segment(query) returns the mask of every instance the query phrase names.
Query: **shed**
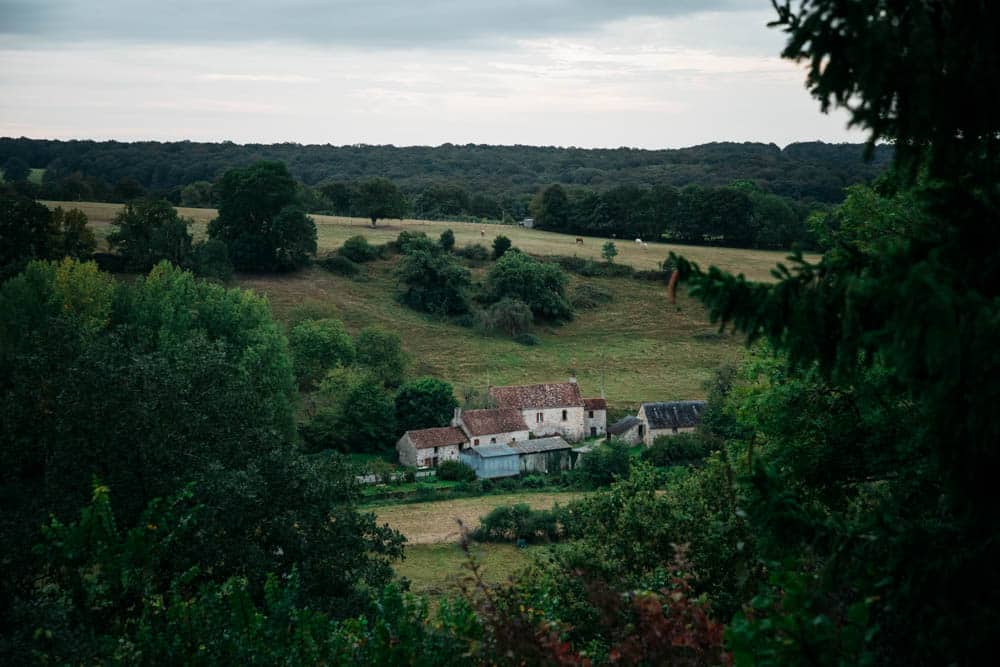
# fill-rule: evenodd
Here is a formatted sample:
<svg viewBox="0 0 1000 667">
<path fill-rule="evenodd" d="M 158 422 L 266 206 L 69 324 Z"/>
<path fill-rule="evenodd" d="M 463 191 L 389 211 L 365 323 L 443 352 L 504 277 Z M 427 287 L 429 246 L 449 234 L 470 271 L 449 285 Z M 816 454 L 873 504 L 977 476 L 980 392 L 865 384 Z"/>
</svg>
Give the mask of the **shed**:
<svg viewBox="0 0 1000 667">
<path fill-rule="evenodd" d="M 607 429 L 607 433 L 608 439 L 615 439 L 633 445 L 637 444 L 643 441 L 644 433 L 644 426 L 642 421 L 636 416 L 629 415 L 611 425 Z"/>
<path fill-rule="evenodd" d="M 459 453 L 460 461 L 475 470 L 477 477 L 489 479 L 513 476 L 519 475 L 519 465 L 517 453 L 507 445 L 497 444 L 469 448 Z"/>
<path fill-rule="evenodd" d="M 643 440 L 648 447 L 658 437 L 664 435 L 672 435 L 682 432 L 692 432 L 700 422 L 702 413 L 707 405 L 706 401 L 695 400 L 679 401 L 642 404 L 637 416 L 646 426 Z"/>
<path fill-rule="evenodd" d="M 531 229 L 534 225 L 534 219 L 529 217 L 528 218 L 524 218 L 520 221 L 519 225 L 523 227 Z"/>
<path fill-rule="evenodd" d="M 527 473 L 536 472 L 547 473 L 570 469 L 572 465 L 571 456 L 571 446 L 562 437 L 555 436 L 511 443 L 510 448 L 518 454 L 520 473 Z"/>
</svg>

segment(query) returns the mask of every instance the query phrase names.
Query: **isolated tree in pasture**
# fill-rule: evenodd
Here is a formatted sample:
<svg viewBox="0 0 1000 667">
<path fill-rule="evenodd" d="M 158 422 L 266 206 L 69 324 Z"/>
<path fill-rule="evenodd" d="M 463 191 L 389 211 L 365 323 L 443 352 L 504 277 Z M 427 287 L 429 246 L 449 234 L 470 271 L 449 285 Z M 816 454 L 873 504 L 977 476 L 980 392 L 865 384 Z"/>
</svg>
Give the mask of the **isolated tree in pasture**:
<svg viewBox="0 0 1000 667">
<path fill-rule="evenodd" d="M 614 242 L 608 241 L 602 245 L 602 256 L 607 263 L 612 263 L 618 254 L 617 248 Z"/>
<path fill-rule="evenodd" d="M 439 244 L 443 251 L 450 253 L 453 249 L 455 245 L 455 237 L 454 233 L 451 229 L 447 229 L 439 236 Z"/>
<path fill-rule="evenodd" d="M 392 181 L 384 178 L 375 178 L 357 183 L 352 195 L 351 204 L 356 214 L 371 220 L 372 226 L 376 226 L 377 220 L 391 218 L 401 219 L 407 214 L 407 203 L 404 195 Z"/>
<path fill-rule="evenodd" d="M 460 265 L 449 255 L 438 252 L 433 253 L 422 250 L 404 256 L 397 266 L 397 276 L 403 288 L 399 296 L 400 301 L 409 307 L 427 313 L 445 316 L 462 314 L 468 312 L 468 302 L 465 292 L 470 285 L 471 279 L 469 271 Z"/>
<path fill-rule="evenodd" d="M 60 229 L 60 239 L 58 256 L 85 259 L 90 257 L 96 249 L 96 242 L 93 232 L 88 226 L 88 218 L 83 212 L 76 208 L 65 211 L 60 207 L 56 207 L 51 213 L 55 225 Z"/>
<path fill-rule="evenodd" d="M 540 262 L 520 252 L 508 252 L 496 262 L 487 275 L 484 284 L 484 298 L 489 302 L 495 302 L 505 298 L 513 299 L 527 304 L 537 318 L 552 320 L 561 320 L 572 319 L 572 308 L 565 295 L 566 276 L 557 265 Z"/>
<path fill-rule="evenodd" d="M 458 403 L 454 395 L 453 387 L 448 383 L 429 376 L 409 381 L 400 386 L 395 397 L 396 425 L 398 433 L 416 429 L 444 426 L 448 424 Z"/>
<path fill-rule="evenodd" d="M 164 199 L 152 200 L 140 200 L 128 203 L 112 222 L 115 229 L 108 236 L 108 244 L 124 258 L 127 268 L 132 271 L 147 271 L 159 262 L 165 260 L 179 266 L 185 265 L 191 253 L 192 237 L 188 229 L 191 221 L 179 216 L 175 208 Z"/>
<path fill-rule="evenodd" d="M 226 172 L 215 187 L 215 194 L 218 200 L 218 217 L 209 222 L 209 237 L 221 240 L 228 245 L 233 264 L 238 270 L 259 271 L 290 271 L 304 266 L 316 251 L 316 224 L 295 204 L 296 184 L 283 163 L 262 161 L 251 166 Z"/>
</svg>

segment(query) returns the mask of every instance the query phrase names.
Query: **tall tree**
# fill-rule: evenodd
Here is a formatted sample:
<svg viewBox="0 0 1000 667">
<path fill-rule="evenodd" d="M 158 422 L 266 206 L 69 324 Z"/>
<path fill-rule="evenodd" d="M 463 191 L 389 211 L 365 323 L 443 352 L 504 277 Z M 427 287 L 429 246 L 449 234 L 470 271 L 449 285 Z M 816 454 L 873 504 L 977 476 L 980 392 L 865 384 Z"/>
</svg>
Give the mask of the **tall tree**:
<svg viewBox="0 0 1000 667">
<path fill-rule="evenodd" d="M 374 228 L 378 219 L 393 218 L 401 219 L 407 214 L 407 203 L 404 195 L 392 181 L 384 178 L 375 178 L 357 183 L 351 199 L 352 206 L 356 214 L 370 219 Z"/>
<path fill-rule="evenodd" d="M 192 237 L 188 229 L 191 221 L 180 216 L 172 205 L 164 199 L 152 200 L 140 200 L 128 203 L 111 223 L 115 228 L 108 236 L 108 244 L 124 257 L 127 268 L 132 271 L 147 271 L 163 259 L 179 266 L 185 265 L 191 253 Z"/>
<path fill-rule="evenodd" d="M 27 180 L 30 174 L 30 166 L 18 156 L 12 156 L 3 163 L 3 177 L 6 182 L 15 182 Z"/>
<path fill-rule="evenodd" d="M 254 271 L 288 271 L 303 267 L 316 252 L 316 224 L 295 204 L 296 184 L 283 163 L 261 161 L 249 167 L 227 171 L 215 187 L 214 193 L 218 200 L 218 217 L 210 222 L 208 231 L 211 238 L 224 241 L 229 247 L 231 259 L 236 269 Z"/>
</svg>

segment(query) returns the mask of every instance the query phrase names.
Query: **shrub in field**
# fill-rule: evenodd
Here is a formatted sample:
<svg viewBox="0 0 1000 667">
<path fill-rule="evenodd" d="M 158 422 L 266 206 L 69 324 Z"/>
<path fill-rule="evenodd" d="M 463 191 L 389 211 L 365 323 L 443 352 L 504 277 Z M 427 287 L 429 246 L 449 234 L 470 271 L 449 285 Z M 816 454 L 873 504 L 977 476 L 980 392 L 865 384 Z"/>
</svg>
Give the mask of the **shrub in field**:
<svg viewBox="0 0 1000 667">
<path fill-rule="evenodd" d="M 519 300 L 505 298 L 483 310 L 477 312 L 478 325 L 480 329 L 487 332 L 494 332 L 498 331 L 513 337 L 525 332 L 533 325 L 534 319 L 531 309 L 528 305 Z"/>
<path fill-rule="evenodd" d="M 363 263 L 371 261 L 377 258 L 379 254 L 378 249 L 370 244 L 365 236 L 361 235 L 356 235 L 347 239 L 337 252 L 354 263 Z"/>
<path fill-rule="evenodd" d="M 399 234 L 395 243 L 398 248 L 400 253 L 406 255 L 411 255 L 420 251 L 431 253 L 435 253 L 440 252 L 441 246 L 436 243 L 423 232 L 412 232 L 404 230 Z"/>
<path fill-rule="evenodd" d="M 665 467 L 677 465 L 687 465 L 703 461 L 717 445 L 709 437 L 696 432 L 656 437 L 651 447 L 644 449 L 641 455 L 641 459 L 659 467 Z"/>
<path fill-rule="evenodd" d="M 322 319 L 320 320 L 307 320 L 293 327 L 288 334 L 289 348 L 292 355 L 296 375 L 301 387 L 312 388 L 321 380 L 328 370 L 340 365 L 350 364 L 355 359 L 355 349 L 353 341 L 341 322 L 334 319 Z"/>
<path fill-rule="evenodd" d="M 446 252 L 451 252 L 455 245 L 455 238 L 454 233 L 451 229 L 447 229 L 439 236 L 439 246 Z"/>
<path fill-rule="evenodd" d="M 395 387 L 401 383 L 408 363 L 407 354 L 403 351 L 399 336 L 376 327 L 366 327 L 359 332 L 355 342 L 357 364 L 366 372 L 371 374 L 386 387 Z"/>
<path fill-rule="evenodd" d="M 566 276 L 556 265 L 540 262 L 520 252 L 508 252 L 498 260 L 486 276 L 483 299 L 487 302 L 496 302 L 506 298 L 519 300 L 527 304 L 537 318 L 553 320 L 572 320 L 572 307 L 565 297 Z"/>
<path fill-rule="evenodd" d="M 192 237 L 188 229 L 191 221 L 179 216 L 173 206 L 166 199 L 154 200 L 142 200 L 128 203 L 112 222 L 115 229 L 108 236 L 108 244 L 123 257 L 130 271 L 147 271 L 164 259 L 177 266 L 185 266 L 190 256 L 192 247 Z"/>
<path fill-rule="evenodd" d="M 361 267 L 344 255 L 338 254 L 334 254 L 321 258 L 317 262 L 320 266 L 326 270 L 339 275 L 347 277 L 352 277 L 357 275 L 361 272 Z"/>
<path fill-rule="evenodd" d="M 449 481 L 472 482 L 476 479 L 476 474 L 473 469 L 460 461 L 454 460 L 447 460 L 439 463 L 436 470 L 437 479 Z"/>
<path fill-rule="evenodd" d="M 229 258 L 228 248 L 225 243 L 216 239 L 205 239 L 194 244 L 191 254 L 190 265 L 195 274 L 200 277 L 212 279 L 222 282 L 228 282 L 233 276 L 233 265 Z"/>
<path fill-rule="evenodd" d="M 458 256 L 473 262 L 482 262 L 487 260 L 490 256 L 489 251 L 486 247 L 480 244 L 469 244 L 457 249 L 455 252 Z"/>
<path fill-rule="evenodd" d="M 413 252 L 402 259 L 397 268 L 397 275 L 401 283 L 405 286 L 399 297 L 401 302 L 413 309 L 440 316 L 459 315 L 468 311 L 468 303 L 465 293 L 470 284 L 471 278 L 468 270 L 462 267 L 449 256 L 436 251 L 419 250 Z"/>
<path fill-rule="evenodd" d="M 480 526 L 474 530 L 472 535 L 475 540 L 485 542 L 513 542 L 521 540 L 529 542 L 558 540 L 561 536 L 560 523 L 561 511 L 558 506 L 551 510 L 532 510 L 529 505 L 522 503 L 516 505 L 498 506 L 480 520 Z"/>
<path fill-rule="evenodd" d="M 494 260 L 498 260 L 511 248 L 512 244 L 508 237 L 501 235 L 495 238 L 493 242 L 493 249 L 492 256 Z"/>
<path fill-rule="evenodd" d="M 531 333 L 524 332 L 517 335 L 512 338 L 513 341 L 526 346 L 538 346 L 541 342 L 539 337 Z"/>
</svg>

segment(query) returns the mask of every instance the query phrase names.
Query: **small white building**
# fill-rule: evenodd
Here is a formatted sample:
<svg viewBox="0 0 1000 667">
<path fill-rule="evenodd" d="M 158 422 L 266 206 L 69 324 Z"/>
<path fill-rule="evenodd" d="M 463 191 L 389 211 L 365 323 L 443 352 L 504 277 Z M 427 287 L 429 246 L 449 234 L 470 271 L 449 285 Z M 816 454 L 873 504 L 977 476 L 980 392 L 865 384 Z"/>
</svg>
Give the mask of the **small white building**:
<svg viewBox="0 0 1000 667">
<path fill-rule="evenodd" d="M 607 438 L 621 441 L 630 445 L 635 445 L 643 442 L 645 433 L 645 425 L 639 418 L 633 415 L 630 415 L 607 427 Z"/>
<path fill-rule="evenodd" d="M 442 461 L 447 460 L 458 460 L 460 452 L 467 442 L 465 434 L 459 429 L 454 427 L 440 427 L 407 431 L 397 442 L 396 447 L 401 465 L 420 468 L 435 467 Z"/>
<path fill-rule="evenodd" d="M 674 435 L 684 432 L 692 432 L 699 423 L 706 406 L 706 401 L 672 401 L 674 402 L 643 403 L 638 412 L 637 417 L 641 422 L 642 439 L 646 446 L 651 446 L 656 437 Z"/>
<path fill-rule="evenodd" d="M 519 222 L 519 226 L 530 229 L 534 227 L 534 219 L 529 217 L 523 219 Z"/>
</svg>

